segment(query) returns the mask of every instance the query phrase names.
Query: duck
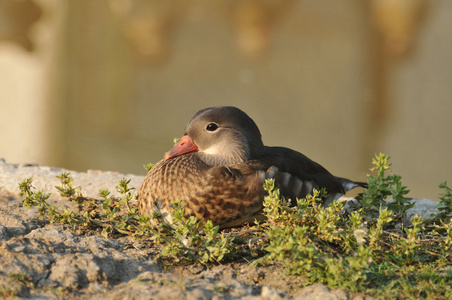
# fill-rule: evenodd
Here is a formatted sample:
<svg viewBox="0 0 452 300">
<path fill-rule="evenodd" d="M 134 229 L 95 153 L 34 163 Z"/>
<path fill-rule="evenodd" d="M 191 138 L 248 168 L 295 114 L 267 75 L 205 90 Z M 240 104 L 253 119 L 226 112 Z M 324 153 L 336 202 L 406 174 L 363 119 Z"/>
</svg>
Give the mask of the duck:
<svg viewBox="0 0 452 300">
<path fill-rule="evenodd" d="M 171 213 L 174 202 L 180 202 L 185 208 L 185 217 L 194 216 L 199 220 L 210 220 L 221 229 L 240 226 L 259 220 L 263 220 L 263 201 L 265 196 L 264 183 L 266 179 L 274 180 L 275 186 L 279 188 L 281 197 L 292 200 L 304 198 L 314 190 L 324 188 L 328 194 L 322 200 L 325 207 L 350 190 L 359 187 L 366 187 L 366 183 L 335 176 L 318 163 L 297 151 L 283 147 L 265 146 L 259 129 L 255 122 L 241 109 L 231 106 L 216 106 L 200 110 L 188 121 L 182 137 L 147 174 L 140 189 L 138 200 L 139 210 L 142 215 L 151 215 L 157 212 L 166 223 L 173 224 Z"/>
</svg>

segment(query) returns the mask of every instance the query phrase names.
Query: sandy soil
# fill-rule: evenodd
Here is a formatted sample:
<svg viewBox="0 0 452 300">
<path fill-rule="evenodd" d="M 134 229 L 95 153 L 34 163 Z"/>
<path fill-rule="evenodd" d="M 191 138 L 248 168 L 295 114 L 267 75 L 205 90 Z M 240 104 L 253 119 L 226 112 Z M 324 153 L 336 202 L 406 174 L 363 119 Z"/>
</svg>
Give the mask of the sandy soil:
<svg viewBox="0 0 452 300">
<path fill-rule="evenodd" d="M 180 266 L 166 270 L 157 258 L 159 248 L 150 246 L 128 237 L 116 239 L 105 239 L 97 232 L 80 232 L 62 224 L 52 224 L 39 220 L 36 208 L 25 212 L 19 197 L 18 183 L 25 178 L 32 177 L 34 186 L 52 194 L 50 201 L 57 206 L 67 205 L 67 201 L 59 196 L 54 186 L 59 184 L 59 180 L 54 177 L 67 170 L 29 165 L 11 165 L 0 159 L 0 295 L 16 295 L 20 298 L 47 299 L 243 299 L 372 299 L 372 297 L 355 294 L 340 290 L 332 290 L 322 285 L 313 285 L 304 287 L 300 277 L 285 275 L 281 265 L 254 267 L 245 261 L 235 262 L 209 267 L 198 265 Z M 85 196 L 96 197 L 100 188 L 108 188 L 114 195 L 116 186 L 120 178 L 131 178 L 131 185 L 139 189 L 144 176 L 126 175 L 109 172 L 90 171 L 86 173 L 71 172 L 75 186 L 81 186 Z M 18 275 L 25 276 L 20 284 L 14 277 Z"/>
</svg>

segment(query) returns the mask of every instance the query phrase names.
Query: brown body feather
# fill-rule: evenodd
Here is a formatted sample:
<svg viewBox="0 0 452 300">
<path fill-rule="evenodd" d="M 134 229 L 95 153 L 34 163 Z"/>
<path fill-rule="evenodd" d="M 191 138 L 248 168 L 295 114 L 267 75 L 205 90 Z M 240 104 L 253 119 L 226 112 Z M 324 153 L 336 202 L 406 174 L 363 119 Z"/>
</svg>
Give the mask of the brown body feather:
<svg viewBox="0 0 452 300">
<path fill-rule="evenodd" d="M 185 208 L 186 217 L 193 215 L 200 219 L 208 219 L 222 228 L 238 226 L 246 222 L 252 222 L 255 218 L 262 219 L 261 212 L 262 208 L 264 173 L 258 170 L 253 166 L 246 163 L 228 166 L 210 167 L 191 153 L 166 161 L 162 160 L 153 167 L 147 175 L 140 190 L 139 203 L 140 212 L 144 214 L 150 214 L 156 210 L 160 211 L 167 222 L 172 223 L 170 215 L 171 204 L 176 201 L 181 201 Z"/>
</svg>

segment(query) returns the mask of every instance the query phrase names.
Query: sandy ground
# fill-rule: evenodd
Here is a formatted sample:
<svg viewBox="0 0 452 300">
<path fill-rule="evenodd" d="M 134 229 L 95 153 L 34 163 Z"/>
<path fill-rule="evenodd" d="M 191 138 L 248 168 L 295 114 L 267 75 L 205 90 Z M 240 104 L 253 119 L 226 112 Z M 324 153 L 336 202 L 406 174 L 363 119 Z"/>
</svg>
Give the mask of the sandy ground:
<svg viewBox="0 0 452 300">
<path fill-rule="evenodd" d="M 19 197 L 18 183 L 26 178 L 33 177 L 33 186 L 52 194 L 49 200 L 57 206 L 67 205 L 67 201 L 59 196 L 54 186 L 59 184 L 59 179 L 54 177 L 68 170 L 30 165 L 12 165 L 0 159 L 0 295 L 16 294 L 20 298 L 46 299 L 241 299 L 373 299 L 372 297 L 355 294 L 340 290 L 332 290 L 322 285 L 303 286 L 300 277 L 284 275 L 283 266 L 252 267 L 246 261 L 208 267 L 200 265 L 192 265 L 165 270 L 156 258 L 159 250 L 128 237 L 116 239 L 106 239 L 94 232 L 78 232 L 65 225 L 53 224 L 39 220 L 36 208 L 25 212 Z M 81 186 L 84 196 L 97 197 L 99 189 L 107 188 L 115 194 L 115 187 L 121 178 L 131 179 L 131 186 L 139 188 L 144 177 L 128 174 L 120 174 L 112 172 L 89 171 L 85 173 L 70 172 L 76 186 Z M 415 213 L 426 214 L 435 203 L 430 200 L 419 200 Z M 26 274 L 26 284 L 21 284 L 11 278 L 16 274 Z"/>
</svg>

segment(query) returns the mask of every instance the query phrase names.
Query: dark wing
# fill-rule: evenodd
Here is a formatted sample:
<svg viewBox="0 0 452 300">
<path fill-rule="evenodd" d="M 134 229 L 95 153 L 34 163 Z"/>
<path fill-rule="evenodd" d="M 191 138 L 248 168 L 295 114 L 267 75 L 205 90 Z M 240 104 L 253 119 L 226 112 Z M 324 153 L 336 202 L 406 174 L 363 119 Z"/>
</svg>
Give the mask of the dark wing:
<svg viewBox="0 0 452 300">
<path fill-rule="evenodd" d="M 341 180 L 333 175 L 319 164 L 313 161 L 304 155 L 288 148 L 280 147 L 266 147 L 266 153 L 257 160 L 264 164 L 267 169 L 267 178 L 275 178 L 275 182 L 283 197 L 293 199 L 306 197 L 306 195 L 311 193 L 314 188 L 318 190 L 324 187 L 331 197 L 336 198 L 347 191 L 342 184 Z"/>
</svg>

